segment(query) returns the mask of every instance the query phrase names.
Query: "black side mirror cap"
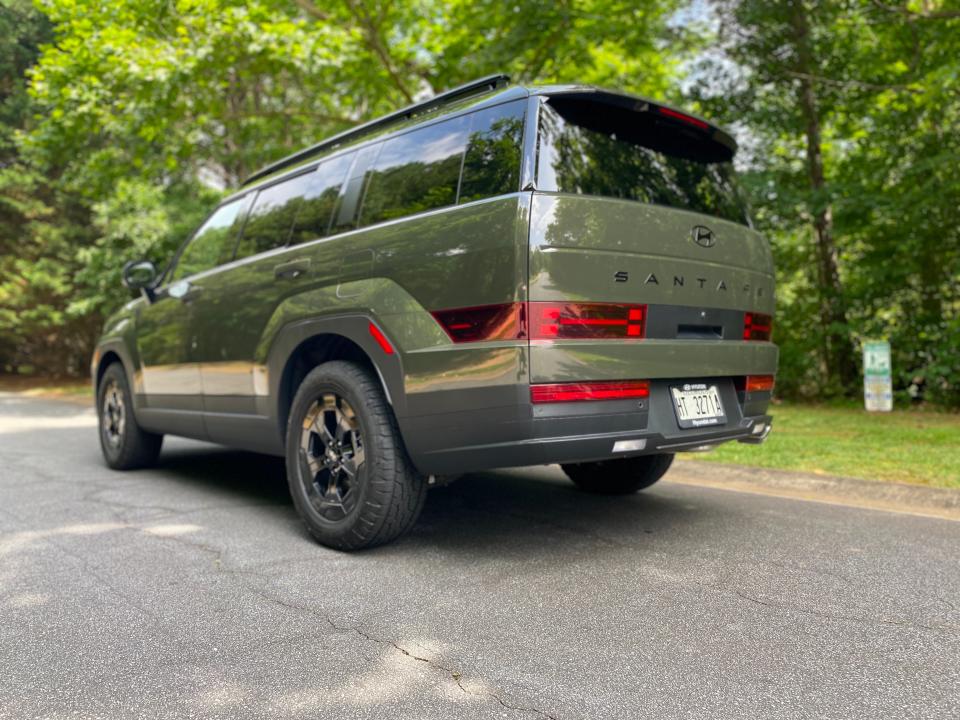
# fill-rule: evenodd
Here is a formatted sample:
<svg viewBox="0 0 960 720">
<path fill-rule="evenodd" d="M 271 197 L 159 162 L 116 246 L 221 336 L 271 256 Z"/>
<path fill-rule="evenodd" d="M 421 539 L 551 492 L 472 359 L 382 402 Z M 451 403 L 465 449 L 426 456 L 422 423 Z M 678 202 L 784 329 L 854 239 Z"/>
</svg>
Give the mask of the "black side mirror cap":
<svg viewBox="0 0 960 720">
<path fill-rule="evenodd" d="M 153 298 L 153 291 L 158 279 L 158 272 L 154 263 L 148 260 L 137 260 L 127 262 L 122 269 L 122 282 L 125 287 L 132 290 L 138 290 L 144 293 L 151 302 Z"/>
</svg>

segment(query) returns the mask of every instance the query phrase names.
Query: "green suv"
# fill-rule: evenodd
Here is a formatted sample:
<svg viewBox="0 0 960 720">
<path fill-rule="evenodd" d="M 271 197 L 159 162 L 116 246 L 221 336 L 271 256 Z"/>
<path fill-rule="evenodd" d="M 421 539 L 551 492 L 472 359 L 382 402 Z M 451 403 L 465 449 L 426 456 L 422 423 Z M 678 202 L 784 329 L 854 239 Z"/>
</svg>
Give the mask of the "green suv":
<svg viewBox="0 0 960 720">
<path fill-rule="evenodd" d="M 762 442 L 770 431 L 769 405 L 779 351 L 770 341 L 775 282 L 770 248 L 751 226 L 732 176 L 733 138 L 702 119 L 635 96 L 578 85 L 518 87 L 497 76 L 477 81 L 326 140 L 260 170 L 218 206 L 161 273 L 147 260 L 126 265 L 123 282 L 141 294 L 108 320 L 92 361 L 102 449 L 109 467 L 126 470 L 156 461 L 164 434 L 180 435 L 285 457 L 291 495 L 311 534 L 323 544 L 349 550 L 391 541 L 415 523 L 429 485 L 446 476 L 495 467 L 559 463 L 577 487 L 594 493 L 634 493 L 663 477 L 677 451 L 707 449 L 725 441 Z"/>
</svg>

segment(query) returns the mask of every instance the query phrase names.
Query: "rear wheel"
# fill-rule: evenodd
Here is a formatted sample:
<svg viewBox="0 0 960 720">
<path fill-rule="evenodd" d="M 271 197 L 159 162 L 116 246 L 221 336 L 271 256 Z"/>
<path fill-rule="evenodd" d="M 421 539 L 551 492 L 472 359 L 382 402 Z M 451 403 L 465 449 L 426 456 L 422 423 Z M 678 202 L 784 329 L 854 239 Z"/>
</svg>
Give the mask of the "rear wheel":
<svg viewBox="0 0 960 720">
<path fill-rule="evenodd" d="M 376 378 L 363 367 L 349 362 L 333 361 L 314 368 L 302 382 L 293 401 L 287 427 L 286 456 L 288 480 L 295 505 L 309 532 L 320 543 L 338 549 L 353 550 L 393 541 L 412 527 L 422 509 L 427 487 L 426 479 L 416 471 L 406 453 L 392 411 Z"/>
<path fill-rule="evenodd" d="M 97 389 L 97 405 L 100 442 L 103 455 L 109 467 L 120 470 L 126 470 L 147 467 L 154 464 L 161 450 L 163 436 L 143 430 L 138 424 L 134 415 L 132 398 L 123 365 L 115 361 L 104 371 Z"/>
<path fill-rule="evenodd" d="M 563 464 L 561 467 L 578 488 L 584 491 L 599 494 L 627 494 L 634 493 L 649 487 L 662 478 L 672 464 L 674 458 L 674 454 L 658 454 L 587 463 Z"/>
</svg>

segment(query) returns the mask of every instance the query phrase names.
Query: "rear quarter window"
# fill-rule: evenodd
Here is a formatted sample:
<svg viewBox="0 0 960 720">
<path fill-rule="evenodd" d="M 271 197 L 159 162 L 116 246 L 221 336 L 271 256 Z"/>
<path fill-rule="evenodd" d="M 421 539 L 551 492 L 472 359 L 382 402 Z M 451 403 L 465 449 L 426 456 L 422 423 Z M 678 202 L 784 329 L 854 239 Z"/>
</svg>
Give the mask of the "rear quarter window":
<svg viewBox="0 0 960 720">
<path fill-rule="evenodd" d="M 521 100 L 476 112 L 472 115 L 468 146 L 465 154 L 458 202 L 462 203 L 519 191 L 521 159 L 521 147 L 526 100 Z"/>
</svg>

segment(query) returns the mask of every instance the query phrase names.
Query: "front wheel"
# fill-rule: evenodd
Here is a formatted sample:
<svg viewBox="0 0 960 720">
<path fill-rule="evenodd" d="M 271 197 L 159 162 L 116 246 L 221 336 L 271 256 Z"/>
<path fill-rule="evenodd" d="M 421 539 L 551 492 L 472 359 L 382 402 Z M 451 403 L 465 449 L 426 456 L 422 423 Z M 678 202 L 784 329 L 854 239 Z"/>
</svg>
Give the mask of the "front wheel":
<svg viewBox="0 0 960 720">
<path fill-rule="evenodd" d="M 132 398 L 123 365 L 114 361 L 104 372 L 97 388 L 97 408 L 101 449 L 108 466 L 119 471 L 151 466 L 158 459 L 164 436 L 143 430 L 138 424 L 134 415 Z"/>
<path fill-rule="evenodd" d="M 603 461 L 571 464 L 562 464 L 562 469 L 580 490 L 597 494 L 627 494 L 634 493 L 649 487 L 661 479 L 670 467 L 674 458 L 674 454 L 657 454 Z"/>
<path fill-rule="evenodd" d="M 333 361 L 317 367 L 304 378 L 293 401 L 287 425 L 286 458 L 288 481 L 294 503 L 310 534 L 320 543 L 337 549 L 353 550 L 391 542 L 411 528 L 422 509 L 427 489 L 426 479 L 416 471 L 408 457 L 390 407 L 376 378 L 362 366 L 345 361 Z"/>
</svg>

